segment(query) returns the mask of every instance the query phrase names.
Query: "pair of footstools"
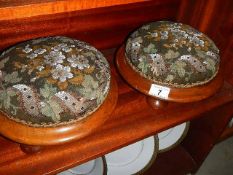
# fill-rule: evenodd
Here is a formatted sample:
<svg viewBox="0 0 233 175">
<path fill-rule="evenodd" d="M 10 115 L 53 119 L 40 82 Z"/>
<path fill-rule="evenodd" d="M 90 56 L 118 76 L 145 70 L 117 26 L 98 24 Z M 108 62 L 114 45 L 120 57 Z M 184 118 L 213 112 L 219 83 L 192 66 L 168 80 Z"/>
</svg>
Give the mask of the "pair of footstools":
<svg viewBox="0 0 233 175">
<path fill-rule="evenodd" d="M 84 42 L 60 36 L 35 39 L 19 44 L 4 51 L 0 57 L 0 108 L 1 112 L 0 119 L 0 134 L 21 144 L 21 148 L 26 152 L 34 152 L 40 150 L 40 146 L 59 144 L 82 138 L 104 123 L 115 107 L 117 100 L 117 85 L 113 78 L 107 60 L 97 49 Z M 130 35 L 126 43 L 117 52 L 116 60 L 119 71 L 125 80 L 134 88 L 147 95 L 148 103 L 154 108 L 159 108 L 165 105 L 165 101 L 184 102 L 191 102 L 201 100 L 208 97 L 216 92 L 222 83 L 221 75 L 217 74 L 219 69 L 219 52 L 216 46 L 208 37 L 187 25 L 165 21 L 151 22 L 143 26 Z"/>
</svg>

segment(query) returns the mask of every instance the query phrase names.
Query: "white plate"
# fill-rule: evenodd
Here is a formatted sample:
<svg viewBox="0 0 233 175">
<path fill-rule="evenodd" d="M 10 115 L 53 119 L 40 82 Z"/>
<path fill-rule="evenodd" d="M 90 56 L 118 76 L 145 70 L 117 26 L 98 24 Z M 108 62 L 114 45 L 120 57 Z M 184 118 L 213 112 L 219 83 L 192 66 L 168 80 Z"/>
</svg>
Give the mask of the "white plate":
<svg viewBox="0 0 233 175">
<path fill-rule="evenodd" d="M 233 118 L 232 118 L 229 123 L 228 125 L 229 127 L 233 127 Z"/>
<path fill-rule="evenodd" d="M 154 161 L 157 154 L 158 148 L 158 138 L 153 136 L 140 141 L 122 148 L 106 155 L 105 155 L 107 166 L 107 174 L 110 175 L 129 175 L 141 172 L 150 166 L 153 161 Z"/>
<path fill-rule="evenodd" d="M 83 164 L 67 170 L 58 174 L 59 175 L 101 175 L 105 174 L 106 170 L 106 166 L 105 162 L 103 158 L 98 158 L 94 160 L 92 160 Z"/>
<path fill-rule="evenodd" d="M 158 133 L 159 143 L 159 152 L 162 152 L 167 151 L 174 147 L 181 142 L 186 135 L 189 127 L 189 122 L 186 122 L 181 124 L 166 130 L 162 132 Z"/>
</svg>

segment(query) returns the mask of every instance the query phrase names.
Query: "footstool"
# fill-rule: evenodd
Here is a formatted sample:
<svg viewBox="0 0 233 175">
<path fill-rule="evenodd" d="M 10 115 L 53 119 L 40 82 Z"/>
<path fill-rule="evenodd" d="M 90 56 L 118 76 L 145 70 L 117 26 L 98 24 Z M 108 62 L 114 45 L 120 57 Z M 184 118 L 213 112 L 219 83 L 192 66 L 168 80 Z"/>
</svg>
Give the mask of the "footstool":
<svg viewBox="0 0 233 175">
<path fill-rule="evenodd" d="M 110 115 L 116 105 L 117 97 L 117 84 L 111 76 L 109 64 L 103 55 L 95 48 L 84 42 L 66 37 L 56 36 L 36 39 L 24 42 L 8 49 L 1 54 L 0 59 L 0 134 L 12 140 L 21 144 L 21 148 L 26 152 L 36 152 L 46 145 L 53 145 L 68 142 L 82 138 L 101 126 Z"/>
<path fill-rule="evenodd" d="M 134 88 L 146 95 L 148 103 L 154 108 L 159 108 L 167 105 L 166 101 L 181 102 L 192 102 L 201 100 L 207 98 L 216 93 L 221 86 L 223 81 L 221 74 L 219 70 L 220 64 L 219 51 L 213 41 L 204 34 L 200 32 L 188 25 L 167 21 L 158 21 L 144 25 L 132 33 L 128 38 L 125 45 L 121 46 L 116 55 L 116 63 L 119 71 L 125 80 Z"/>
</svg>

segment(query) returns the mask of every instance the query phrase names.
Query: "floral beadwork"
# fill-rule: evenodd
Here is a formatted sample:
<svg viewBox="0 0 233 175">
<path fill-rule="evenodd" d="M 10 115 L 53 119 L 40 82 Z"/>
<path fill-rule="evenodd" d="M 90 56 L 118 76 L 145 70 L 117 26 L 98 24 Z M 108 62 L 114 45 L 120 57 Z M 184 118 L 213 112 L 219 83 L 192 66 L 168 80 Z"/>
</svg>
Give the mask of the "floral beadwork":
<svg viewBox="0 0 233 175">
<path fill-rule="evenodd" d="M 189 26 L 184 24 L 165 21 L 160 21 L 147 24 L 141 27 L 130 35 L 126 44 L 126 57 L 128 62 L 134 70 L 138 72 L 142 76 L 153 81 L 154 82 L 159 84 L 182 88 L 186 87 L 190 87 L 206 83 L 215 77 L 218 71 L 220 59 L 219 58 L 219 51 L 211 39 L 202 33 Z"/>
<path fill-rule="evenodd" d="M 48 37 L 27 41 L 17 45 L 3 52 L 0 57 L 0 111 L 13 120 L 35 127 L 48 126 L 53 126 L 77 121 L 86 117 L 98 109 L 105 99 L 108 93 L 110 85 L 110 70 L 108 62 L 100 52 L 93 47 L 84 42 L 64 37 Z"/>
<path fill-rule="evenodd" d="M 69 66 L 64 66 L 60 64 L 59 64 L 50 72 L 52 73 L 52 77 L 53 79 L 58 80 L 61 82 L 65 82 L 67 80 L 65 79 L 69 79 L 73 78 L 73 74 L 70 72 L 71 70 Z"/>
</svg>

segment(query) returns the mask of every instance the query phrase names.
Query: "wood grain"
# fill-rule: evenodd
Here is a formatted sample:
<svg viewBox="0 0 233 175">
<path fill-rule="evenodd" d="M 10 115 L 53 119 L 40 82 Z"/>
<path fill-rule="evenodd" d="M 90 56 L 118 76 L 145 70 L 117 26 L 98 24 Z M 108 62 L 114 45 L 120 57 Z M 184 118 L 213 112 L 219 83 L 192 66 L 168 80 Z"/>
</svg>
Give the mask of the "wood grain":
<svg viewBox="0 0 233 175">
<path fill-rule="evenodd" d="M 37 0 L 32 0 L 20 1 L 10 0 L 6 1 L 2 0 L 0 2 L 0 10 L 1 20 L 8 20 L 20 18 L 24 18 L 42 15 L 54 14 L 59 13 L 75 11 L 89 9 L 104 7 L 114 6 L 119 5 L 134 3 L 146 1 L 147 0 L 110 0 L 112 1 L 104 0 L 58 0 L 60 1 L 52 0 L 41 1 Z M 27 13 L 24 12 L 27 11 Z"/>
<path fill-rule="evenodd" d="M 154 174 L 163 175 L 184 175 L 190 173 L 190 172 L 196 165 L 195 161 L 192 158 L 188 152 L 181 146 L 177 146 L 177 147 L 167 152 L 160 154 L 159 155 L 154 164 L 154 165 L 149 168 L 145 173 L 145 175 L 156 175 Z"/>
<path fill-rule="evenodd" d="M 221 135 L 218 139 L 218 142 L 224 141 L 226 139 L 232 136 L 233 134 L 233 127 L 226 127 L 224 131 L 223 131 Z"/>
<path fill-rule="evenodd" d="M 199 119 L 195 119 L 192 123 L 189 131 L 183 143 L 184 148 L 188 151 L 197 164 L 196 170 L 194 167 L 193 173 L 194 172 L 195 172 L 205 159 L 206 157 L 217 142 L 224 130 L 227 127 L 229 120 L 233 114 L 233 103 L 228 103 L 223 106 L 212 111 L 201 114 Z"/>
<path fill-rule="evenodd" d="M 202 101 L 189 104 L 170 104 L 164 109 L 155 111 L 148 107 L 144 95 L 140 94 L 132 89 L 122 78 L 118 76 L 117 70 L 113 69 L 119 88 L 119 99 L 116 110 L 106 123 L 94 133 L 83 139 L 70 143 L 45 148 L 42 152 L 32 155 L 26 155 L 20 149 L 19 145 L 0 136 L 0 174 L 54 174 L 61 171 L 89 160 L 131 143 L 188 120 L 193 120 L 191 123 L 191 129 L 183 143 L 170 153 L 158 155 L 158 160 L 152 167 L 151 171 L 145 174 L 153 174 L 157 171 L 160 175 L 183 174 L 191 172 L 195 172 L 205 158 L 216 142 L 217 137 L 221 135 L 232 115 L 232 102 L 233 98 L 232 85 L 225 83 L 223 88 L 211 98 Z M 13 0 L 0 0 L 0 9 L 11 15 L 1 18 L 5 14 L 0 14 L 0 51 L 19 42 L 34 38 L 46 36 L 63 35 L 86 41 L 101 49 L 117 47 L 121 45 L 129 33 L 141 25 L 151 21 L 162 20 L 168 20 L 179 21 L 190 25 L 202 31 L 211 37 L 220 49 L 224 72 L 224 78 L 233 85 L 232 70 L 233 61 L 232 52 L 232 31 L 233 23 L 232 12 L 233 0 L 208 0 L 204 1 L 200 0 L 164 0 L 133 2 L 131 0 L 119 1 L 121 4 L 113 4 L 117 1 L 93 1 L 100 4 L 90 4 L 86 7 L 66 5 L 67 9 L 52 4 L 67 2 L 74 2 L 74 0 L 69 1 L 61 0 L 60 2 L 53 0 L 44 0 L 46 1 L 32 0 L 19 1 Z M 51 6 L 60 8 L 52 9 L 47 5 L 47 12 L 40 8 L 40 3 L 48 4 L 52 2 Z M 114 50 L 108 52 L 111 62 L 113 58 Z M 25 13 L 20 12 L 21 9 L 25 9 Z M 84 3 L 82 0 L 74 3 Z M 71 8 L 80 8 L 80 10 L 74 10 Z M 89 0 L 85 2 L 93 2 Z M 10 9 L 9 13 L 6 9 Z M 123 4 L 125 2 L 130 4 Z"/>
<path fill-rule="evenodd" d="M 179 0 L 165 0 L 161 1 L 147 1 L 138 3 L 93 9 L 59 13 L 54 14 L 30 17 L 31 18 L 24 18 L 8 20 L 1 20 L 1 13 L 0 16 L 0 51 L 19 42 L 35 38 L 48 36 L 61 35 L 66 36 L 85 41 L 99 49 L 113 48 L 119 46 L 125 39 L 128 34 L 136 28 L 144 23 L 161 19 L 174 20 L 176 15 L 179 4 Z"/>
<path fill-rule="evenodd" d="M 186 23 L 203 32 L 209 36 L 216 44 L 220 51 L 221 63 L 224 68 L 224 74 L 227 77 L 232 77 L 232 70 L 230 66 L 233 62 L 232 56 L 233 30 L 233 12 L 232 14 L 233 0 L 204 0 L 206 1 L 198 0 L 182 0 L 177 17 L 177 20 L 181 22 Z"/>
</svg>

